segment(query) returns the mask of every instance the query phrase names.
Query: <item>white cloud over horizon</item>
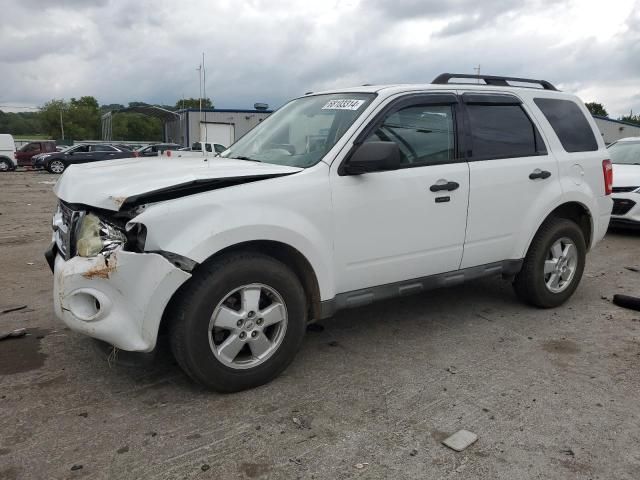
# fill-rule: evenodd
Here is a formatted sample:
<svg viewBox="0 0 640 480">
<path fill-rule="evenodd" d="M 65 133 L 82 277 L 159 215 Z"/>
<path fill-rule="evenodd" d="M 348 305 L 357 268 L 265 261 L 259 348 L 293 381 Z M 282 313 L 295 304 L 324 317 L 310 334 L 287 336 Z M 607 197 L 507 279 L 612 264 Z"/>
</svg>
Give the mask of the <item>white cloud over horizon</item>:
<svg viewBox="0 0 640 480">
<path fill-rule="evenodd" d="M 0 105 L 37 106 L 50 99 L 95 95 L 101 104 L 141 101 L 173 105 L 181 96 L 198 97 L 198 66 L 202 51 L 207 55 L 207 92 L 218 108 L 247 108 L 260 101 L 275 107 L 304 92 L 369 83 L 426 83 L 442 72 L 473 73 L 473 67 L 480 64 L 483 73 L 543 78 L 587 101 L 603 102 L 612 117 L 640 110 L 640 0 L 585 1 L 519 0 L 351 0 L 341 1 L 249 0 L 245 1 L 169 0 L 9 0 L 3 7 L 3 17 L 10 19 L 0 30 Z"/>
</svg>

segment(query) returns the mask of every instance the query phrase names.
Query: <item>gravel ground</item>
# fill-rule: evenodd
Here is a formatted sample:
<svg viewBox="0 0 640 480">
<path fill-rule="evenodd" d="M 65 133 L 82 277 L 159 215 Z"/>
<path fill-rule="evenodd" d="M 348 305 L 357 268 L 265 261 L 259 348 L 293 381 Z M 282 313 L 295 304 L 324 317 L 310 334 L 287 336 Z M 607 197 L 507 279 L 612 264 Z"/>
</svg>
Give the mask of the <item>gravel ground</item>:
<svg viewBox="0 0 640 480">
<path fill-rule="evenodd" d="M 0 314 L 0 332 L 26 326 L 28 336 L 0 341 L 0 479 L 35 478 L 147 479 L 192 478 L 325 478 L 640 479 L 640 313 L 615 307 L 610 300 L 614 293 L 640 294 L 640 273 L 624 267 L 640 267 L 640 233 L 612 232 L 589 256 L 586 272 L 578 291 L 564 307 L 539 311 L 519 304 L 508 284 L 496 278 L 344 312 L 308 333 L 298 358 L 280 378 L 263 387 L 230 396 L 203 391 L 188 380 L 164 348 L 152 364 L 141 367 L 110 366 L 89 339 L 69 331 L 53 317 L 51 302 L 52 277 L 42 255 L 50 239 L 50 216 L 56 202 L 51 190 L 55 177 L 41 172 L 0 174 L 0 310 L 26 305 L 22 310 Z M 461 453 L 453 452 L 439 442 L 462 427 L 477 434 L 478 441 Z"/>
</svg>

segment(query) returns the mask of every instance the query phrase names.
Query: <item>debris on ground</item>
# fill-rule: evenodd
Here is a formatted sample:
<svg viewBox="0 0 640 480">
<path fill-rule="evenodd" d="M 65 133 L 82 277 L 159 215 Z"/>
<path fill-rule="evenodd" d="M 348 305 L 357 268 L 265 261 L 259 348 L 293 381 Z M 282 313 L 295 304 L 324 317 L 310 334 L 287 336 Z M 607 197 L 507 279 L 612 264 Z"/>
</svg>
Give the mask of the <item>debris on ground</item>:
<svg viewBox="0 0 640 480">
<path fill-rule="evenodd" d="M 408 454 L 411 456 L 416 456 L 418 452 L 418 450 L 416 449 L 412 449 L 410 453 Z"/>
<path fill-rule="evenodd" d="M 353 466 L 357 469 L 363 469 L 370 464 L 368 463 L 358 463 Z"/>
<path fill-rule="evenodd" d="M 71 467 L 71 471 L 75 471 L 79 470 L 83 468 L 83 465 L 76 464 Z"/>
<path fill-rule="evenodd" d="M 24 337 L 27 333 L 27 332 L 26 328 L 20 328 L 12 331 L 6 332 L 0 332 L 0 340 L 2 340 L 10 338 L 15 338 Z"/>
<path fill-rule="evenodd" d="M 208 464 L 204 464 L 201 466 L 201 470 L 204 471 L 206 471 L 210 469 L 210 466 Z"/>
<path fill-rule="evenodd" d="M 17 311 L 22 310 L 27 308 L 27 305 L 19 305 L 21 306 L 11 307 L 0 311 L 0 314 L 4 314 Z"/>
<path fill-rule="evenodd" d="M 562 450 L 561 449 L 561 453 L 562 453 L 568 456 L 575 456 L 575 455 L 574 451 L 570 448 Z"/>
<path fill-rule="evenodd" d="M 640 268 L 633 266 L 625 266 L 624 268 L 630 271 L 636 272 L 640 272 Z"/>
<path fill-rule="evenodd" d="M 27 265 L 32 266 L 34 265 L 34 262 L 27 262 Z"/>
<path fill-rule="evenodd" d="M 458 373 L 458 369 L 454 366 L 450 366 L 446 368 L 446 371 L 452 374 L 456 374 Z"/>
<path fill-rule="evenodd" d="M 446 446 L 458 452 L 462 451 L 472 444 L 478 439 L 477 435 L 469 431 L 462 429 L 445 439 L 442 443 Z"/>
<path fill-rule="evenodd" d="M 309 429 L 311 428 L 309 423 L 305 418 L 293 417 L 292 416 L 292 420 L 295 425 L 300 429 Z"/>
<path fill-rule="evenodd" d="M 640 311 L 640 298 L 627 295 L 617 294 L 613 296 L 613 303 L 618 306 L 634 310 Z"/>
</svg>

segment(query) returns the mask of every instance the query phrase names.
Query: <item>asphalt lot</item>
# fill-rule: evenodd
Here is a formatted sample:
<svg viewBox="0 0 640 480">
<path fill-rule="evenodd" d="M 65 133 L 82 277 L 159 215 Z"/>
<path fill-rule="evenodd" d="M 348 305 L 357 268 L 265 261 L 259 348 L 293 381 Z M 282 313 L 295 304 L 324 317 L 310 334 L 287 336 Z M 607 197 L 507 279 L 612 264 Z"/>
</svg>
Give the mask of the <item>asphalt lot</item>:
<svg viewBox="0 0 640 480">
<path fill-rule="evenodd" d="M 496 278 L 340 313 L 322 324 L 323 331 L 310 331 L 294 364 L 279 379 L 261 388 L 232 395 L 209 393 L 190 383 L 165 350 L 154 363 L 144 367 L 110 366 L 88 339 L 67 330 L 51 313 L 52 278 L 42 254 L 50 239 L 50 218 L 55 202 L 51 183 L 56 177 L 42 172 L 0 173 L 0 310 L 26 305 L 22 310 L 0 314 L 0 332 L 26 326 L 29 336 L 0 341 L 0 479 L 55 478 L 127 479 L 132 478 L 317 478 L 639 479 L 640 471 L 640 312 L 621 309 L 609 302 L 614 293 L 640 294 L 640 273 L 624 267 L 640 267 L 640 233 L 611 232 L 590 256 L 581 286 L 567 305 L 553 310 L 535 310 L 517 302 L 509 284 Z M 479 440 L 459 454 L 440 444 L 441 439 L 463 427 L 478 434 Z"/>
</svg>

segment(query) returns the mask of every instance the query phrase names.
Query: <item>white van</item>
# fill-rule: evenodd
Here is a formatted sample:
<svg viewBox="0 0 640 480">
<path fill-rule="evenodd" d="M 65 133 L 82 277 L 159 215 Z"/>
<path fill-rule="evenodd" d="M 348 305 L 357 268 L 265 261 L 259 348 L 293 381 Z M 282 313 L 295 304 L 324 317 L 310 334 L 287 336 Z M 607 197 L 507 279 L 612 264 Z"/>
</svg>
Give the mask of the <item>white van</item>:
<svg viewBox="0 0 640 480">
<path fill-rule="evenodd" d="M 17 163 L 15 157 L 15 153 L 16 149 L 14 140 L 11 134 L 0 134 L 0 172 L 4 172 L 8 171 L 15 170 L 17 166 Z"/>
</svg>

